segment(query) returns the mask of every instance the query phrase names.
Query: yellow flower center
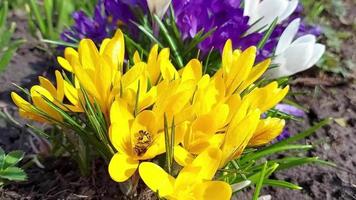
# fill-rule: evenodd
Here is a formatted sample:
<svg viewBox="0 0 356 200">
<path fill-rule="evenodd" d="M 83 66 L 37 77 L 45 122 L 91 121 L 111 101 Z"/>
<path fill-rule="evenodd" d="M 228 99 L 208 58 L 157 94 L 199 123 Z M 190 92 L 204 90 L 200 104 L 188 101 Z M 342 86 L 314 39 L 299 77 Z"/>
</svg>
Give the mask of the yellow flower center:
<svg viewBox="0 0 356 200">
<path fill-rule="evenodd" d="M 149 132 L 148 131 L 140 130 L 138 133 L 137 137 L 136 135 L 137 142 L 134 147 L 134 152 L 135 152 L 137 156 L 141 156 L 146 152 L 148 148 L 152 143 L 152 138 Z"/>
</svg>

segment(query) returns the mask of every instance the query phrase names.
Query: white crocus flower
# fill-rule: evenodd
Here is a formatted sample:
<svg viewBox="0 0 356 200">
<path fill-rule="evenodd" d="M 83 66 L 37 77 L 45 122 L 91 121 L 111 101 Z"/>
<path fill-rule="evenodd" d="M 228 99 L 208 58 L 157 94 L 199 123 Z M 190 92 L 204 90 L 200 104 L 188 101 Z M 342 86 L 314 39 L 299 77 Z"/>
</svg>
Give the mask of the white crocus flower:
<svg viewBox="0 0 356 200">
<path fill-rule="evenodd" d="M 282 21 L 286 19 L 294 12 L 298 5 L 298 0 L 244 0 L 244 16 L 248 16 L 249 18 L 248 24 L 253 26 L 246 32 L 249 34 L 257 31 L 262 32 L 266 31 L 271 23 L 278 17 L 277 23 L 281 23 Z"/>
<path fill-rule="evenodd" d="M 147 0 L 147 3 L 151 14 L 154 14 L 157 15 L 161 20 L 164 15 L 169 7 L 171 0 Z"/>
<path fill-rule="evenodd" d="M 266 72 L 266 77 L 271 78 L 277 78 L 292 75 L 305 70 L 311 67 L 321 58 L 325 51 L 325 46 L 316 42 L 316 36 L 309 34 L 305 35 L 294 40 L 299 28 L 300 23 L 300 19 L 295 19 L 289 24 L 282 34 L 278 42 L 275 52 L 275 57 L 272 62 L 274 64 L 278 66 L 271 69 Z"/>
</svg>

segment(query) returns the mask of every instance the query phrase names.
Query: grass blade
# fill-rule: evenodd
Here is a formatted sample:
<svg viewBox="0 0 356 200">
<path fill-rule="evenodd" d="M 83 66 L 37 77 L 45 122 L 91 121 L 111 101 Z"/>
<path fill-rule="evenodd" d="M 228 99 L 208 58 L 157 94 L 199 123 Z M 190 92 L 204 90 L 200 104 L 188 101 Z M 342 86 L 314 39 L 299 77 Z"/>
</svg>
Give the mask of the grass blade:
<svg viewBox="0 0 356 200">
<path fill-rule="evenodd" d="M 179 68 L 182 68 L 184 64 L 183 61 L 183 60 L 178 50 L 177 45 L 173 38 L 170 35 L 166 27 L 161 20 L 157 15 L 155 15 L 153 16 L 155 20 L 158 24 L 164 36 L 168 42 L 171 49 L 172 49 L 174 57 L 177 59 L 177 63 Z"/>
<path fill-rule="evenodd" d="M 254 200 L 258 200 L 258 199 L 261 189 L 262 188 L 265 177 L 265 175 L 267 167 L 267 162 L 265 162 L 264 166 L 261 172 L 259 180 L 256 186 L 254 194 L 252 199 Z"/>
<path fill-rule="evenodd" d="M 270 179 L 266 179 L 265 181 L 264 179 L 264 184 L 267 185 L 275 187 L 279 187 L 284 188 L 295 190 L 300 190 L 303 188 L 297 185 L 286 181 Z"/>
<path fill-rule="evenodd" d="M 258 49 L 262 49 L 271 35 L 277 24 L 278 18 L 278 16 L 272 23 L 269 27 L 267 31 L 268 32 L 265 32 L 264 36 L 260 42 L 258 43 L 257 47 Z"/>
</svg>

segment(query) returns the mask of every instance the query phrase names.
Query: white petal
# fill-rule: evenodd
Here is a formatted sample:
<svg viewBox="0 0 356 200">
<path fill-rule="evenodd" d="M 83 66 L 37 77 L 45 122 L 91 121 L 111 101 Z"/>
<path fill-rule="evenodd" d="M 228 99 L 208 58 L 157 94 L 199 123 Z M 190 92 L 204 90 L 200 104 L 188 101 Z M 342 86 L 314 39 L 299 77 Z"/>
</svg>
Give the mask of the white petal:
<svg viewBox="0 0 356 200">
<path fill-rule="evenodd" d="M 151 13 L 154 14 L 155 14 L 160 18 L 162 18 L 166 12 L 169 7 L 171 0 L 147 0 L 147 4 Z"/>
<path fill-rule="evenodd" d="M 250 22 L 252 18 L 254 18 L 253 16 L 257 14 L 257 9 L 260 1 L 258 0 L 245 0 L 244 3 L 244 14 L 242 15 L 247 16 L 251 17 L 250 18 Z"/>
<path fill-rule="evenodd" d="M 293 42 L 292 44 L 294 45 L 295 44 L 307 43 L 311 43 L 315 44 L 316 42 L 316 37 L 314 35 L 308 34 L 309 35 L 305 35 L 301 37 L 300 37 L 294 41 Z"/>
<path fill-rule="evenodd" d="M 279 23 L 286 19 L 294 12 L 298 5 L 298 0 L 291 0 L 293 1 L 289 1 L 288 4 L 288 5 L 283 14 L 279 16 L 279 18 L 278 23 Z"/>
<path fill-rule="evenodd" d="M 298 18 L 294 20 L 287 26 L 287 27 L 282 34 L 277 45 L 275 53 L 277 55 L 281 54 L 284 51 L 290 46 L 294 38 L 298 31 L 300 23 L 300 19 Z"/>
<path fill-rule="evenodd" d="M 266 72 L 263 76 L 267 78 L 273 79 L 281 77 L 286 76 L 286 74 L 290 74 L 289 73 L 287 69 L 287 61 L 285 57 L 283 56 L 279 56 L 275 57 L 272 63 L 273 64 L 278 65 L 278 66 L 268 70 Z"/>
<path fill-rule="evenodd" d="M 314 45 L 313 53 L 312 57 L 309 61 L 307 65 L 307 68 L 309 68 L 316 64 L 322 56 L 324 54 L 325 50 L 325 46 L 321 44 L 318 43 Z"/>
<path fill-rule="evenodd" d="M 284 76 L 289 76 L 309 68 L 308 64 L 309 64 L 311 59 L 312 59 L 314 49 L 314 45 L 310 43 L 303 43 L 305 44 L 301 44 L 293 45 L 295 46 L 289 48 L 281 54 L 276 57 L 273 61 L 274 64 L 278 64 L 280 66 L 269 70 L 267 74 L 272 78 L 278 78 Z"/>
<path fill-rule="evenodd" d="M 258 20 L 260 20 L 258 22 L 251 27 L 248 31 L 248 33 L 252 33 L 257 31 L 262 32 L 268 29 L 269 25 L 280 15 L 283 13 L 286 8 L 287 8 L 288 4 L 286 0 L 264 0 L 258 5 L 257 14 L 252 23 L 249 22 L 250 25 L 254 23 Z"/>
</svg>

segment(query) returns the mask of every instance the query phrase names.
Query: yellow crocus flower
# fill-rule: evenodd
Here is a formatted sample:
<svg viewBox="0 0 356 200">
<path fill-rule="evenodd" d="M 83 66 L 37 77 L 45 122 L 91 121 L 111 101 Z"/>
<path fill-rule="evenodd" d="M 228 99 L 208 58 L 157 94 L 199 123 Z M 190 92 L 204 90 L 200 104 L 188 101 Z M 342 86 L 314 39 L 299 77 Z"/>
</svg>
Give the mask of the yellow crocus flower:
<svg viewBox="0 0 356 200">
<path fill-rule="evenodd" d="M 109 172 L 112 179 L 118 182 L 122 182 L 130 178 L 137 168 L 141 160 L 146 160 L 151 159 L 165 151 L 165 145 L 163 128 L 157 126 L 157 119 L 156 115 L 153 111 L 145 110 L 141 112 L 135 117 L 133 115 L 129 110 L 126 102 L 122 100 L 117 100 L 112 105 L 110 113 L 111 124 L 110 131 L 110 137 L 114 147 L 119 151 L 112 158 L 109 165 Z"/>
<path fill-rule="evenodd" d="M 173 177 L 166 172 L 159 166 L 153 163 L 147 162 L 140 163 L 139 172 L 142 179 L 151 190 L 158 193 L 160 197 L 171 200 L 213 200 L 217 199 L 222 200 L 227 200 L 231 198 L 232 192 L 230 185 L 222 181 L 212 181 L 213 178 L 219 166 L 221 155 L 222 155 L 220 149 L 216 148 L 210 148 L 198 155 L 191 164 L 185 167 L 181 170 L 176 178 Z"/>
<path fill-rule="evenodd" d="M 220 76 L 224 79 L 225 84 L 226 98 L 230 97 L 234 93 L 240 94 L 242 92 L 260 77 L 267 69 L 272 60 L 268 59 L 254 66 L 256 55 L 257 48 L 253 46 L 248 48 L 242 52 L 239 50 L 233 50 L 231 40 L 228 40 L 225 44 L 222 55 L 222 66 L 216 73 L 213 77 Z"/>
<path fill-rule="evenodd" d="M 282 119 L 276 118 L 272 118 L 268 117 L 270 118 L 260 120 L 256 130 L 253 135 L 248 144 L 248 146 L 258 146 L 266 144 L 276 138 L 283 130 L 285 123 L 286 122 Z"/>
<path fill-rule="evenodd" d="M 224 167 L 228 162 L 239 157 L 240 156 L 252 137 L 258 125 L 261 112 L 257 109 L 251 110 L 243 116 L 235 116 L 236 119 L 233 119 L 229 125 L 226 131 L 225 138 L 223 144 L 221 148 L 223 153 L 222 154 L 222 160 L 219 167 Z"/>
<path fill-rule="evenodd" d="M 33 104 L 33 105 L 28 102 L 14 92 L 11 93 L 11 96 L 14 102 L 19 108 L 20 113 L 23 117 L 34 120 L 42 122 L 48 121 L 49 117 L 53 119 L 58 121 L 62 121 L 62 116 L 56 111 L 47 104 L 45 98 L 50 101 L 57 106 L 65 111 L 80 112 L 83 110 L 79 104 L 64 104 L 63 102 L 65 95 L 65 82 L 60 72 L 59 71 L 55 71 L 57 86 L 56 87 L 47 79 L 43 77 L 39 77 L 40 84 L 33 86 L 30 90 L 30 94 Z M 48 117 L 45 117 L 44 115 L 38 112 L 38 110 L 46 114 Z"/>
<path fill-rule="evenodd" d="M 264 112 L 272 108 L 284 98 L 287 94 L 289 90 L 289 86 L 288 86 L 284 88 L 279 88 L 277 82 L 272 82 L 267 85 L 261 88 L 256 88 L 249 93 L 243 98 L 250 102 L 251 102 L 251 106 L 254 108 L 257 108 L 261 110 L 261 112 Z"/>
<path fill-rule="evenodd" d="M 65 58 L 61 57 L 58 57 L 59 64 L 65 69 L 75 74 L 75 77 L 78 81 L 80 86 L 82 86 L 89 94 L 93 100 L 97 101 L 100 106 L 103 113 L 108 117 L 110 106 L 116 95 L 112 94 L 116 77 L 119 76 L 123 69 L 124 55 L 124 37 L 122 32 L 118 30 L 112 39 L 105 39 L 101 45 L 100 50 L 98 50 L 93 42 L 89 39 L 83 39 L 79 44 L 78 52 L 71 48 L 66 48 L 65 53 Z M 66 89 L 73 91 L 68 85 Z"/>
</svg>

